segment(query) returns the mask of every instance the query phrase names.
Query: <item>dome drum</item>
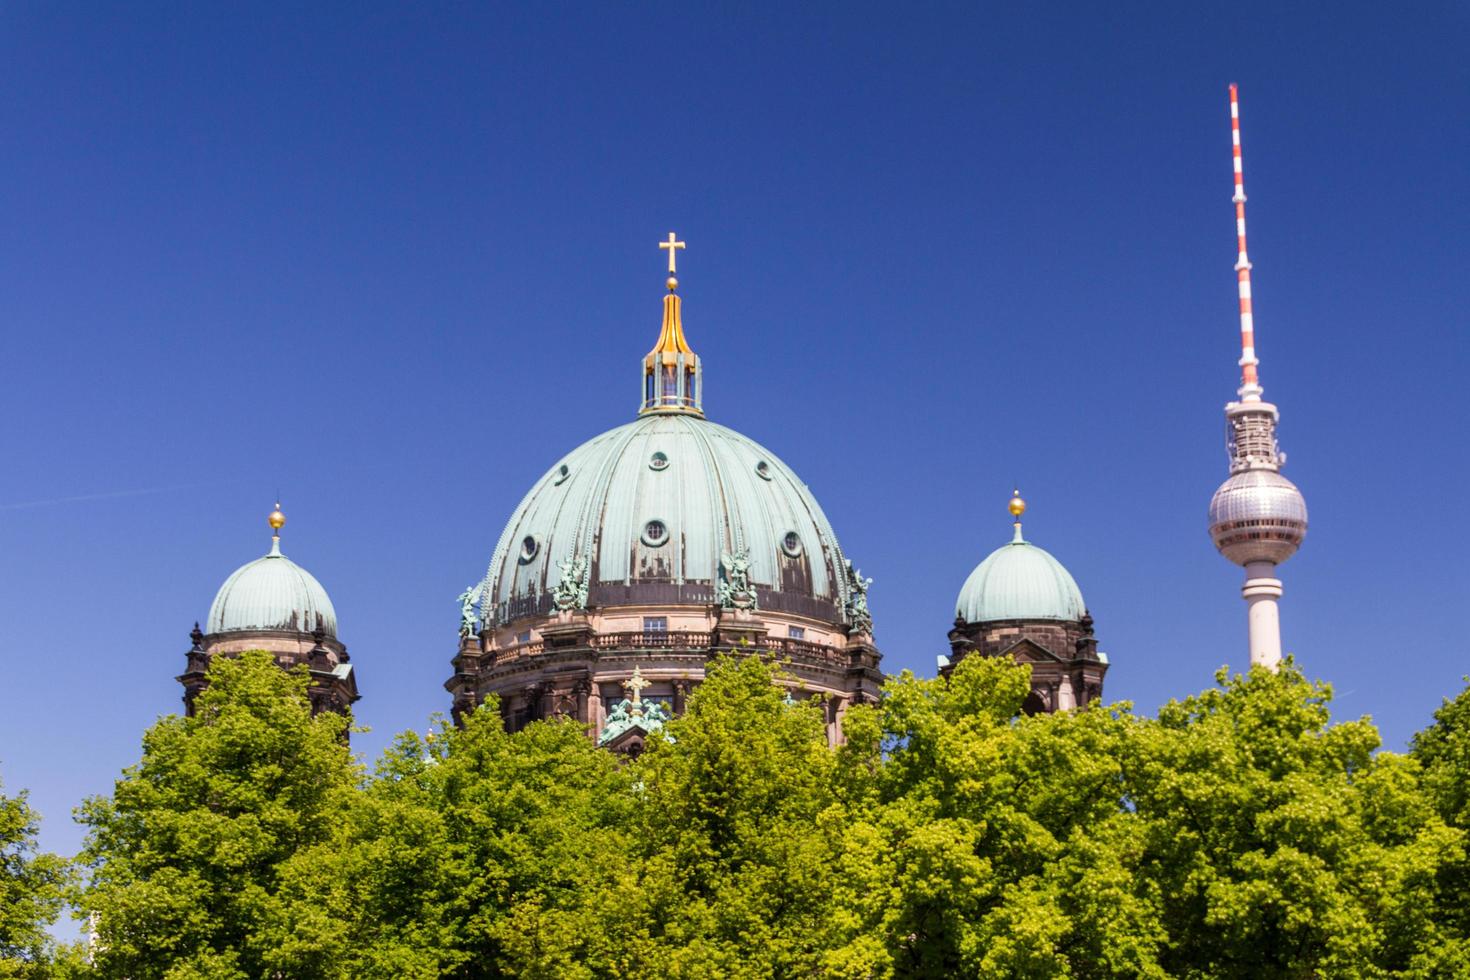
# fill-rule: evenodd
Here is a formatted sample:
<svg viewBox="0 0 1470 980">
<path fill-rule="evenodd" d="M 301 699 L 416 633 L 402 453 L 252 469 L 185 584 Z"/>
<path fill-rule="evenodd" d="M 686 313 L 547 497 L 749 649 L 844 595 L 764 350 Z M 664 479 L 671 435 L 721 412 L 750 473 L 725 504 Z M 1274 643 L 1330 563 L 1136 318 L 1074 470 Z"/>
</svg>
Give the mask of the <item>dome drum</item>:
<svg viewBox="0 0 1470 980">
<path fill-rule="evenodd" d="M 626 607 L 702 606 L 712 611 L 717 607 L 715 584 L 709 581 L 692 580 L 680 582 L 641 581 L 630 584 L 602 583 L 589 586 L 588 608 L 596 610 Z M 784 613 L 829 625 L 843 622 L 842 610 L 832 601 L 795 592 L 757 587 L 755 591 L 761 611 Z M 553 593 L 543 592 L 509 600 L 492 610 L 484 625 L 486 631 L 515 626 L 521 622 L 544 620 L 556 611 Z"/>
<path fill-rule="evenodd" d="M 671 616 L 666 630 L 619 630 L 614 622 L 598 624 L 596 614 L 573 614 L 544 624 L 523 642 L 498 647 L 491 645 L 491 634 L 463 638 L 453 675 L 444 686 L 454 696 L 454 717 L 459 718 L 493 694 L 498 696 L 504 722 L 514 731 L 539 718 L 573 717 L 598 732 L 613 703 L 609 698 L 637 670 L 655 684 L 680 685 L 686 693 L 698 685 L 711 656 L 752 653 L 774 656 L 804 694 L 828 698 L 828 736 L 835 742 L 840 736 L 840 718 L 847 704 L 876 700 L 883 682 L 878 652 L 865 637 L 829 637 L 822 643 L 775 634 L 778 622 L 762 613 L 725 610 L 708 629 L 677 628 Z M 672 707 L 675 715 L 682 713 L 682 697 Z"/>
</svg>

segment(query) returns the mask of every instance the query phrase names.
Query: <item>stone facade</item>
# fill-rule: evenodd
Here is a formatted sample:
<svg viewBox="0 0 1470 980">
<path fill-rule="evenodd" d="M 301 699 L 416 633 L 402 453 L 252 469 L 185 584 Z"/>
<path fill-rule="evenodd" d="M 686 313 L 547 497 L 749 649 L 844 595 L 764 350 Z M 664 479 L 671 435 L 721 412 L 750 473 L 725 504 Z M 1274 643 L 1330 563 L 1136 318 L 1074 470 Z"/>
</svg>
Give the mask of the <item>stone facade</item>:
<svg viewBox="0 0 1470 980">
<path fill-rule="evenodd" d="M 1091 615 L 1085 615 L 1079 622 L 1019 619 L 969 624 L 959 617 L 949 635 L 952 653 L 940 673 L 946 677 L 961 659 L 972 654 L 983 656 L 1008 656 L 1020 663 L 1030 664 L 1032 669 L 1032 692 L 1024 706 L 1026 713 L 1051 712 L 1083 706 L 1101 698 L 1104 678 L 1108 665 L 1105 656 L 1098 653 Z"/>
<path fill-rule="evenodd" d="M 645 702 L 663 702 L 676 717 L 683 712 L 690 693 L 704 677 L 707 663 L 715 656 L 746 653 L 771 656 L 792 677 L 792 698 L 824 697 L 829 739 L 835 744 L 840 735 L 840 719 L 848 704 L 876 701 L 883 681 L 879 653 L 868 633 L 849 634 L 817 619 L 713 606 L 640 607 L 554 613 L 549 617 L 464 636 L 454 661 L 454 674 L 446 683 L 457 720 L 495 694 L 508 729 L 516 731 L 535 720 L 556 717 L 576 718 L 594 739 L 601 735 L 608 707 L 625 698 L 624 686 L 636 667 L 647 684 L 641 695 Z M 643 629 L 648 621 L 662 621 L 663 629 Z"/>
<path fill-rule="evenodd" d="M 187 654 L 186 671 L 176 678 L 184 686 L 185 715 L 193 717 L 196 697 L 207 686 L 206 673 L 210 661 L 216 656 L 236 656 L 248 650 L 265 650 L 273 655 L 278 666 L 290 670 L 301 664 L 307 665 L 311 678 L 308 693 L 314 714 L 324 711 L 347 713 L 360 696 L 346 647 L 335 638 L 321 631 L 307 632 L 284 630 L 234 630 L 222 633 L 204 634 L 196 623 L 190 634 L 191 647 Z"/>
</svg>

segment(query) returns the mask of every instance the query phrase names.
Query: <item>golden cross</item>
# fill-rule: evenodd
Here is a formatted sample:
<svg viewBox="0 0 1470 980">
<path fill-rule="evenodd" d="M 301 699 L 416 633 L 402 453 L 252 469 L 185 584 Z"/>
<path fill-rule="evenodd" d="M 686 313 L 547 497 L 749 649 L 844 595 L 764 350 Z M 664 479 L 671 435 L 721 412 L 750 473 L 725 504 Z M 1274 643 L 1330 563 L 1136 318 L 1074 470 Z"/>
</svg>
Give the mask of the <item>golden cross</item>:
<svg viewBox="0 0 1470 980">
<path fill-rule="evenodd" d="M 635 665 L 635 669 L 631 678 L 623 683 L 623 686 L 632 692 L 632 705 L 641 705 L 641 691 L 653 683 L 642 677 L 639 667 Z"/>
<path fill-rule="evenodd" d="M 676 264 L 675 259 L 677 250 L 686 248 L 686 243 L 677 240 L 674 232 L 670 232 L 667 241 L 659 243 L 660 249 L 667 249 L 669 253 L 669 273 L 672 275 L 676 273 Z"/>
</svg>

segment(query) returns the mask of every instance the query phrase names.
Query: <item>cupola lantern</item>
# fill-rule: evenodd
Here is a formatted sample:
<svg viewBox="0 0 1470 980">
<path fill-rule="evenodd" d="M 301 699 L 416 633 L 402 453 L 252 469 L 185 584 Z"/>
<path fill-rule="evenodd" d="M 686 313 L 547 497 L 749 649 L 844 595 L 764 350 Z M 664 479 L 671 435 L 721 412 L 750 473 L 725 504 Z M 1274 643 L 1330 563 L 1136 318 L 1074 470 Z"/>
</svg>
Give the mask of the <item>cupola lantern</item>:
<svg viewBox="0 0 1470 980">
<path fill-rule="evenodd" d="M 699 357 L 693 352 L 684 335 L 681 316 L 681 300 L 677 293 L 676 262 L 677 251 L 687 246 L 671 231 L 667 240 L 660 243 L 659 248 L 668 250 L 668 293 L 664 298 L 663 321 L 658 341 L 642 362 L 642 402 L 640 413 L 681 413 L 702 416 L 702 369 Z"/>
</svg>

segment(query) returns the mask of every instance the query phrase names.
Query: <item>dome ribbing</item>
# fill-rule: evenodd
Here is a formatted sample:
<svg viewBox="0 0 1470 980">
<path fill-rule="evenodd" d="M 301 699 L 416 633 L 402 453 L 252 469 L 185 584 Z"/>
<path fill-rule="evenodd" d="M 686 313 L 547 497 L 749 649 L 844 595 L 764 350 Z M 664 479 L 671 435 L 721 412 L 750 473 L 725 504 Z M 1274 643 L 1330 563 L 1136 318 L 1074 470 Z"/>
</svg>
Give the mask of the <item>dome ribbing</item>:
<svg viewBox="0 0 1470 980">
<path fill-rule="evenodd" d="M 279 539 L 274 539 L 270 553 L 241 567 L 229 576 L 220 588 L 210 608 L 206 632 L 210 634 L 251 630 L 283 630 L 309 633 L 319 628 L 335 639 L 337 626 L 334 608 L 325 590 L 311 574 L 284 556 L 279 549 Z"/>
<path fill-rule="evenodd" d="M 748 552 L 750 582 L 765 594 L 762 603 L 840 623 L 848 592 L 843 553 L 824 513 L 804 483 L 775 455 L 738 432 L 690 414 L 651 413 L 596 437 L 570 452 L 538 481 L 511 516 L 490 563 L 481 593 L 486 621 L 496 624 L 547 612 L 551 590 L 560 582 L 560 564 L 573 556 L 584 558 L 594 605 L 635 605 L 642 601 L 698 605 L 713 603 L 722 553 Z"/>
<path fill-rule="evenodd" d="M 1013 541 L 995 550 L 974 569 L 964 584 L 957 600 L 956 616 L 968 624 L 1006 620 L 1049 620 L 1079 622 L 1086 613 L 1086 606 L 1079 588 L 1070 573 L 1047 551 L 1024 540 L 1018 523 Z"/>
</svg>

